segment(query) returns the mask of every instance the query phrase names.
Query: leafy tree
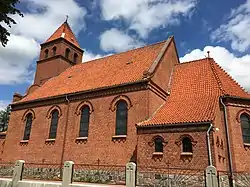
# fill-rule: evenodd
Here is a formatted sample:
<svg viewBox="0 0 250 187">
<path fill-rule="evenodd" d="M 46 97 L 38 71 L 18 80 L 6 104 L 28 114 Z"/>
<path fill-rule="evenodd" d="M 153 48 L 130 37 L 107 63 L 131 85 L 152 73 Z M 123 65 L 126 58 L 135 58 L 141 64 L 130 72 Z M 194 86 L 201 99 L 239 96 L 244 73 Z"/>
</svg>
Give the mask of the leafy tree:
<svg viewBox="0 0 250 187">
<path fill-rule="evenodd" d="M 8 41 L 8 36 L 10 36 L 10 34 L 9 32 L 5 27 L 11 27 L 11 24 L 16 24 L 15 20 L 10 17 L 10 15 L 18 14 L 19 15 L 23 17 L 23 14 L 19 11 L 21 10 L 16 9 L 15 6 L 18 2 L 19 4 L 19 0 L 0 0 L 0 41 L 2 45 L 3 46 L 5 47 Z M 7 26 L 4 27 L 3 25 L 4 22 Z"/>
<path fill-rule="evenodd" d="M 9 104 L 5 109 L 0 111 L 0 132 L 6 131 L 8 126 L 9 118 L 11 110 L 11 108 Z"/>
</svg>

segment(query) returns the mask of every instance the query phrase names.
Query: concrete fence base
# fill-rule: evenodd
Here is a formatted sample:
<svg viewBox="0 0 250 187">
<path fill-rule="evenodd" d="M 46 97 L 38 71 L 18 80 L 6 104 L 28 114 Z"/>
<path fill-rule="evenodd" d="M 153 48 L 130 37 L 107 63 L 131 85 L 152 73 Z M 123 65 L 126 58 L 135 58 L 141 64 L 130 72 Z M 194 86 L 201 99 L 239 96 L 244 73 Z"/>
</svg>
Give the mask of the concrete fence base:
<svg viewBox="0 0 250 187">
<path fill-rule="evenodd" d="M 49 181 L 42 181 L 26 180 L 22 180 L 22 177 L 25 172 L 24 169 L 25 161 L 21 160 L 17 160 L 19 161 L 16 161 L 13 173 L 12 179 L 8 179 L 0 178 L 0 187 L 76 187 L 87 186 L 83 184 L 72 184 L 73 180 L 74 170 L 74 162 L 70 161 L 66 161 L 64 164 L 63 171 L 62 180 L 53 182 Z M 136 164 L 134 163 L 128 163 L 126 166 L 126 171 L 124 166 L 124 175 L 126 173 L 126 187 L 135 187 L 136 185 Z M 94 184 L 93 184 L 93 186 L 99 186 Z"/>
</svg>

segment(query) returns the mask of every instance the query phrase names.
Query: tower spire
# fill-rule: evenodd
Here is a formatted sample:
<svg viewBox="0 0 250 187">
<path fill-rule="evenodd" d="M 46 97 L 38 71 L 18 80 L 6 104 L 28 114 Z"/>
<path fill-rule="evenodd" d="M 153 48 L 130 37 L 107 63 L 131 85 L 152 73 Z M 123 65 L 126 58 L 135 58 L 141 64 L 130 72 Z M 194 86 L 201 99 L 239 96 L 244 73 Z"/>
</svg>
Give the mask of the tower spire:
<svg viewBox="0 0 250 187">
<path fill-rule="evenodd" d="M 63 38 L 72 44 L 79 48 L 80 48 L 80 46 L 75 36 L 68 23 L 68 15 L 66 15 L 66 19 L 64 23 L 53 33 L 45 43 L 47 43 L 60 38 Z"/>
</svg>

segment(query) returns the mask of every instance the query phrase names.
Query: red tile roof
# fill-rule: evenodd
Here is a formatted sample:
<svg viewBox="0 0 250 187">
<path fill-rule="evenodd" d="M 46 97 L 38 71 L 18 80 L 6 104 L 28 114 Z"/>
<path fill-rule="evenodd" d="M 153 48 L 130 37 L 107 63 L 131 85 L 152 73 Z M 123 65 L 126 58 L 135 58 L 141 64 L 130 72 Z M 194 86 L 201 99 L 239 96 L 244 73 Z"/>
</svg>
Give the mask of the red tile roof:
<svg viewBox="0 0 250 187">
<path fill-rule="evenodd" d="M 132 50 L 118 54 L 76 65 L 68 69 L 56 77 L 50 79 L 42 85 L 42 86 L 26 96 L 20 102 L 35 100 L 43 98 L 47 98 L 55 96 L 92 90 L 99 88 L 104 88 L 123 84 L 127 83 L 131 83 L 143 80 L 143 72 L 148 70 L 152 64 L 159 54 L 165 43 L 169 43 L 171 39 L 170 37 L 167 41 L 160 42 L 155 44 Z"/>
<path fill-rule="evenodd" d="M 80 48 L 80 46 L 75 36 L 67 22 L 64 22 L 49 38 L 45 43 L 47 43 L 51 41 L 55 40 L 59 38 L 63 38 L 69 42 Z"/>
<path fill-rule="evenodd" d="M 241 97 L 250 98 L 250 95 L 246 92 L 212 59 L 205 58 L 207 59 L 203 59 L 176 65 L 175 67 L 171 85 L 171 90 L 170 95 L 167 100 L 150 119 L 137 124 L 139 126 L 152 126 L 167 124 L 193 123 L 213 121 L 215 117 L 215 112 L 218 106 L 219 97 L 224 95 L 237 96 Z"/>
</svg>

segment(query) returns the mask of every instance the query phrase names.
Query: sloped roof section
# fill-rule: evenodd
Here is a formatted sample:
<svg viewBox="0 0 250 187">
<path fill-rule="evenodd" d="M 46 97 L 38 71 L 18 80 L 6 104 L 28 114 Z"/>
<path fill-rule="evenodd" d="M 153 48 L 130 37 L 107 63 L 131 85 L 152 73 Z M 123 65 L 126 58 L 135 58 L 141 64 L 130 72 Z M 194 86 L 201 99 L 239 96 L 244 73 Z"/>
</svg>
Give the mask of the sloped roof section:
<svg viewBox="0 0 250 187">
<path fill-rule="evenodd" d="M 218 107 L 219 97 L 225 95 L 244 97 L 245 98 L 249 98 L 249 94 L 242 89 L 237 82 L 232 79 L 212 58 L 206 58 L 190 62 L 179 64 L 175 66 L 173 77 L 171 85 L 171 91 L 170 95 L 167 100 L 155 113 L 151 118 L 147 120 L 137 124 L 137 126 L 153 126 L 169 124 L 195 123 L 204 122 L 209 122 L 214 120 L 215 116 L 216 107 Z"/>
<path fill-rule="evenodd" d="M 46 82 L 39 88 L 29 94 L 20 101 L 18 102 L 23 102 L 52 97 L 71 93 L 75 93 L 85 91 L 89 91 L 102 88 L 107 88 L 111 86 L 117 86 L 122 84 L 138 82 L 144 79 L 143 73 L 149 69 L 152 64 L 159 54 L 165 43 L 169 43 L 170 37 L 168 40 L 136 49 L 95 60 L 76 65 L 68 69 L 56 77 L 50 79 Z"/>
<path fill-rule="evenodd" d="M 79 48 L 80 48 L 80 46 L 77 40 L 68 23 L 66 22 L 64 22 L 49 38 L 45 43 L 47 43 L 54 40 L 61 38 L 64 38 L 66 40 Z"/>
</svg>

